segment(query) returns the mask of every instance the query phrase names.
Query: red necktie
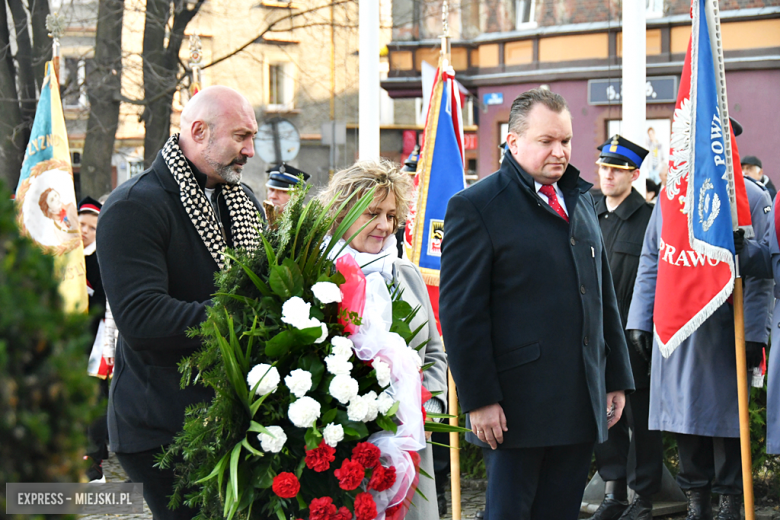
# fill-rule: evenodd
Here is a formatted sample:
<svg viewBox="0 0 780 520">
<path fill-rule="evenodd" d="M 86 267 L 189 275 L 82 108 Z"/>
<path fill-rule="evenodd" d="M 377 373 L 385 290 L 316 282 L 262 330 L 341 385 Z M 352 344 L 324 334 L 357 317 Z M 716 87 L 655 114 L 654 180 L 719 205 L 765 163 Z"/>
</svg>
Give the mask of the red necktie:
<svg viewBox="0 0 780 520">
<path fill-rule="evenodd" d="M 558 198 L 554 188 L 552 185 L 543 185 L 539 190 L 539 192 L 545 195 L 551 208 L 568 223 L 569 219 L 566 213 L 561 206 Z"/>
</svg>

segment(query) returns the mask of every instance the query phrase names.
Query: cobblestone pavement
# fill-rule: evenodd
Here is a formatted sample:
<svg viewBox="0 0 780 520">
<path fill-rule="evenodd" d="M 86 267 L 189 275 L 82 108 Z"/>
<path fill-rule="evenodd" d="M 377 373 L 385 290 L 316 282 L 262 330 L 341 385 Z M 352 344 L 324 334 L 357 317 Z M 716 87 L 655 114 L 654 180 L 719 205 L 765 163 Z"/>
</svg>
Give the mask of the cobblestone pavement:
<svg viewBox="0 0 780 520">
<path fill-rule="evenodd" d="M 473 481 L 463 480 L 462 484 L 461 501 L 461 516 L 463 520 L 475 518 L 477 511 L 484 509 L 485 499 L 484 491 L 485 487 L 485 481 Z M 113 453 L 111 458 L 103 462 L 103 469 L 106 476 L 107 482 L 118 483 L 124 482 L 127 476 Z M 138 514 L 114 515 L 110 514 L 100 515 L 83 515 L 79 518 L 86 520 L 106 520 L 110 519 L 133 520 L 152 520 L 151 513 L 146 505 L 144 505 L 144 513 Z M 780 520 L 780 509 L 768 507 L 761 507 L 756 509 L 756 520 Z M 446 493 L 448 505 L 447 515 L 441 516 L 441 520 L 452 520 L 451 513 L 451 495 L 449 489 Z M 668 520 L 684 520 L 685 514 L 664 517 Z"/>
</svg>

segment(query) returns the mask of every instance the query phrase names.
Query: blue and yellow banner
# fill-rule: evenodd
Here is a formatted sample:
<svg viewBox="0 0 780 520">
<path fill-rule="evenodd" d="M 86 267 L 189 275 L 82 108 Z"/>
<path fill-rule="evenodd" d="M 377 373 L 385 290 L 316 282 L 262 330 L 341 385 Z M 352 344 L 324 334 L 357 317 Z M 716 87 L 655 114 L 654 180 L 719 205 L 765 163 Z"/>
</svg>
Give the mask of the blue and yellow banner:
<svg viewBox="0 0 780 520">
<path fill-rule="evenodd" d="M 428 286 L 438 286 L 441 263 L 441 245 L 445 230 L 444 219 L 449 199 L 455 194 L 465 188 L 463 133 L 460 98 L 453 71 L 446 66 L 446 60 L 442 60 L 437 71 L 429 105 L 423 145 L 415 179 L 416 195 L 404 237 L 407 256 L 419 267 Z"/>
<path fill-rule="evenodd" d="M 47 62 L 44 81 L 29 142 L 26 149 L 20 177 L 16 192 L 17 220 L 21 232 L 27 235 L 45 251 L 55 257 L 55 266 L 60 282 L 59 289 L 67 312 L 86 312 L 88 304 L 86 274 L 72 170 L 70 159 L 67 134 L 57 79 L 52 62 Z"/>
</svg>

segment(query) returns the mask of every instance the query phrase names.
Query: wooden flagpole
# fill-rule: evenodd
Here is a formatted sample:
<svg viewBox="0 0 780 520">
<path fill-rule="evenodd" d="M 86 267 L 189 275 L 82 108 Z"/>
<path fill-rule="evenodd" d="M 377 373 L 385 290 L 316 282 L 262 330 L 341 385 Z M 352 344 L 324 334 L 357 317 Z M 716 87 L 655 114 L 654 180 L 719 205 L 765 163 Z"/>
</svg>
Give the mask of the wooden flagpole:
<svg viewBox="0 0 780 520">
<path fill-rule="evenodd" d="M 449 435 L 450 449 L 451 498 L 452 520 L 461 520 L 462 511 L 461 506 L 460 456 L 459 449 L 459 434 L 451 431 Z M 448 18 L 449 10 L 448 0 L 444 0 L 442 7 L 441 63 L 449 63 L 450 55 L 450 42 Z M 448 368 L 448 410 L 450 415 L 456 416 L 449 419 L 450 426 L 459 426 L 458 421 L 458 404 L 456 387 L 451 373 Z"/>
<path fill-rule="evenodd" d="M 748 395 L 749 389 L 747 377 L 747 370 L 745 346 L 744 305 L 742 279 L 739 272 L 739 256 L 735 260 L 736 277 L 733 295 L 734 313 L 737 381 L 739 413 L 740 437 L 745 520 L 755 520 L 754 500 L 752 470 L 752 460 L 750 434 L 748 406 Z"/>
</svg>

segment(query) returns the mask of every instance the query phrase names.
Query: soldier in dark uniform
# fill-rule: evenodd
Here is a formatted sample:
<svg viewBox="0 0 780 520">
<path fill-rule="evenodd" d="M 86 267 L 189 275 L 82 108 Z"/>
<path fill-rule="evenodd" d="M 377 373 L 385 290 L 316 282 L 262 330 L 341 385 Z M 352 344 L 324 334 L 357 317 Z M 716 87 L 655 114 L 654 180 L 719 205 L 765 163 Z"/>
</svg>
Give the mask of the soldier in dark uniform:
<svg viewBox="0 0 780 520">
<path fill-rule="evenodd" d="M 281 163 L 268 169 L 269 179 L 266 184 L 267 192 L 267 198 L 263 203 L 266 213 L 266 217 L 269 222 L 276 220 L 268 213 L 273 213 L 278 216 L 283 212 L 285 205 L 289 202 L 291 195 L 291 191 L 300 181 L 301 175 L 305 184 L 311 175 L 285 163 Z"/>
<path fill-rule="evenodd" d="M 663 449 L 661 431 L 648 431 L 649 395 L 649 353 L 628 348 L 636 389 L 634 393 L 627 396 L 625 413 L 619 422 L 609 430 L 608 442 L 596 445 L 595 452 L 599 473 L 606 483 L 605 498 L 593 518 L 600 520 L 648 520 L 652 518 L 652 495 L 661 490 Z M 626 324 L 645 233 L 653 208 L 631 184 L 639 178 L 641 163 L 649 151 L 616 134 L 597 149 L 602 150 L 598 160 L 600 187 L 604 196 L 595 204 L 609 261 L 622 322 Z M 634 500 L 629 506 L 627 499 L 627 485 L 636 492 Z"/>
</svg>

